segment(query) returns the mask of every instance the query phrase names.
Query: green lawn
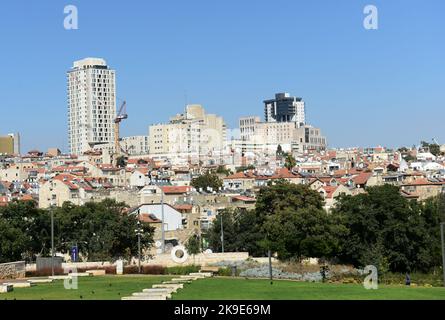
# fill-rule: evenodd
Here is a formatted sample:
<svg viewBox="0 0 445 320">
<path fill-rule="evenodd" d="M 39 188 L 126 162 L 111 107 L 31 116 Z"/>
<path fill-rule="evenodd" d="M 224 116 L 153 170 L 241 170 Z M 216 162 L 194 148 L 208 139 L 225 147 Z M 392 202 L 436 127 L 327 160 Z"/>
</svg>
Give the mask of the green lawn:
<svg viewBox="0 0 445 320">
<path fill-rule="evenodd" d="M 385 299 L 383 300 L 400 299 L 411 299 L 415 300 L 426 299 L 445 299 L 445 288 L 431 288 L 396 286 L 381 286 L 376 290 L 366 290 L 362 285 L 354 284 L 328 284 L 277 280 L 271 286 L 270 281 L 266 280 L 219 278 L 213 278 L 194 281 L 172 296 L 173 299 L 184 300 L 204 299 L 209 300 L 223 300 L 230 299 L 241 300 L 246 299 L 259 300 L 263 299 L 268 300 L 321 300 L 325 299 L 340 300 Z"/>
<path fill-rule="evenodd" d="M 285 300 L 307 300 L 334 299 L 339 300 L 362 299 L 383 299 L 387 300 L 396 299 L 445 299 L 445 288 L 433 288 L 394 286 L 380 286 L 378 290 L 365 290 L 362 285 L 354 284 L 329 284 L 276 280 L 271 286 L 269 280 L 258 280 L 238 278 L 211 278 L 197 280 L 187 285 L 171 297 L 175 300 L 192 300 L 196 299 L 215 300 L 237 299 L 268 300 L 280 299 Z M 78 290 L 65 290 L 63 281 L 56 281 L 50 284 L 39 284 L 30 288 L 16 288 L 12 293 L 0 294 L 0 299 L 35 300 L 118 300 L 123 296 L 128 296 L 135 292 L 139 292 L 146 288 L 150 288 L 154 284 L 170 279 L 175 276 L 141 276 L 130 275 L 126 276 L 79 277 Z"/>
<path fill-rule="evenodd" d="M 0 300 L 8 299 L 27 300 L 94 300 L 119 300 L 124 296 L 128 296 L 135 292 L 141 291 L 152 286 L 166 280 L 170 280 L 173 276 L 130 276 L 112 276 L 78 277 L 78 290 L 68 290 L 64 288 L 64 281 L 60 280 L 55 281 L 49 284 L 38 284 L 30 288 L 15 288 L 14 291 L 6 294 L 0 294 Z"/>
</svg>

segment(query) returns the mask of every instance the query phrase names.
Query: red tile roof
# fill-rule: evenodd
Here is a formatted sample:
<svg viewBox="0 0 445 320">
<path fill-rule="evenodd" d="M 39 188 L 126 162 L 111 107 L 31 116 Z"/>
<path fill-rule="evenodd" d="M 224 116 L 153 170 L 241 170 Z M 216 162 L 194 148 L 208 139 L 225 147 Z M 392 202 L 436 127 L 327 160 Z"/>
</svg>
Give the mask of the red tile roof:
<svg viewBox="0 0 445 320">
<path fill-rule="evenodd" d="M 193 206 L 190 204 L 178 204 L 173 206 L 175 209 L 179 211 L 180 210 L 192 210 Z"/>
<path fill-rule="evenodd" d="M 190 186 L 162 186 L 161 188 L 164 193 L 167 194 L 182 194 L 191 191 L 192 187 Z"/>
<path fill-rule="evenodd" d="M 405 186 L 415 186 L 432 185 L 441 185 L 445 184 L 445 181 L 441 181 L 435 182 L 427 180 L 429 179 L 423 178 L 419 178 L 409 183 L 403 184 Z"/>
<path fill-rule="evenodd" d="M 240 195 L 238 196 L 233 196 L 232 199 L 245 202 L 255 202 L 256 200 L 257 199 L 245 196 Z"/>
<path fill-rule="evenodd" d="M 323 189 L 326 193 L 326 198 L 332 198 L 335 191 L 337 190 L 338 186 L 325 186 L 320 188 L 321 189 Z"/>
<path fill-rule="evenodd" d="M 356 185 L 361 185 L 366 184 L 369 179 L 372 175 L 372 173 L 368 172 L 363 172 L 357 175 L 358 176 L 353 177 L 353 180 Z"/>
</svg>

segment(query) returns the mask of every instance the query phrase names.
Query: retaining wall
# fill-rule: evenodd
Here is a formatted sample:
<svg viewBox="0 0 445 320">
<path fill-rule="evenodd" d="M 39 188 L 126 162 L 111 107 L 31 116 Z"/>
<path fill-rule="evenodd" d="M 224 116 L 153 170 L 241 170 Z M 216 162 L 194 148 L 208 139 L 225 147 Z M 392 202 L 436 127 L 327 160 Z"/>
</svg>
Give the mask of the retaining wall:
<svg viewBox="0 0 445 320">
<path fill-rule="evenodd" d="M 18 261 L 20 262 L 15 262 L 0 264 L 0 279 L 10 279 L 25 278 L 25 262 L 23 261 Z"/>
</svg>

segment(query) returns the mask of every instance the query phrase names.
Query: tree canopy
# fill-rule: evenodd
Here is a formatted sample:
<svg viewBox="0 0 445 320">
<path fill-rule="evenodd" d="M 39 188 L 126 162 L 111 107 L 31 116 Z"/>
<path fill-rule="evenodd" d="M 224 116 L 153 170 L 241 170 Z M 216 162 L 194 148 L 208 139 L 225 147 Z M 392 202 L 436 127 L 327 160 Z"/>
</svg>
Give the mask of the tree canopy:
<svg viewBox="0 0 445 320">
<path fill-rule="evenodd" d="M 137 228 L 137 217 L 128 215 L 124 212 L 125 204 L 108 199 L 97 203 L 91 202 L 81 206 L 74 205 L 68 202 L 64 203 L 62 207 L 54 208 L 55 250 L 67 254 L 73 245 L 77 244 L 81 255 L 90 261 L 97 260 L 108 260 L 123 257 L 128 258 L 137 254 L 137 236 L 134 230 Z M 38 255 L 44 256 L 50 254 L 50 243 L 51 229 L 50 210 L 38 209 L 34 202 L 15 202 L 0 209 L 0 261 L 4 262 L 21 259 L 32 260 Z M 146 224 L 142 224 L 143 232 L 142 244 L 144 248 L 149 248 L 153 241 L 153 228 Z"/>
<path fill-rule="evenodd" d="M 221 189 L 223 185 L 223 183 L 221 179 L 215 174 L 211 173 L 206 173 L 204 174 L 192 179 L 191 184 L 192 186 L 198 190 L 202 188 L 204 190 L 211 191 L 209 190 L 217 191 Z"/>
<path fill-rule="evenodd" d="M 221 251 L 221 219 L 224 225 L 224 243 L 226 251 L 247 251 L 254 256 L 264 256 L 269 248 L 282 260 L 295 259 L 301 260 L 306 257 L 314 257 L 361 267 L 374 264 L 380 272 L 391 271 L 397 272 L 416 271 L 426 272 L 441 265 L 440 222 L 445 220 L 445 196 L 429 199 L 423 202 L 410 201 L 402 196 L 398 187 L 387 185 L 369 187 L 364 194 L 341 196 L 337 199 L 337 205 L 328 214 L 323 207 L 323 200 L 319 194 L 305 185 L 297 185 L 284 181 L 279 181 L 260 190 L 257 199 L 255 210 L 225 210 L 218 215 L 207 235 L 210 247 L 216 251 Z"/>
</svg>

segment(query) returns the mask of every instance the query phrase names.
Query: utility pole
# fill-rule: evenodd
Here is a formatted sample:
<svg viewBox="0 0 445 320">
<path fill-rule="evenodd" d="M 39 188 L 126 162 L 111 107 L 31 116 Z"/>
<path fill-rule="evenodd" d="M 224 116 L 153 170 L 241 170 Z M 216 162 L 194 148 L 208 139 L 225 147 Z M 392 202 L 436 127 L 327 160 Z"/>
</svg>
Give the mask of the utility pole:
<svg viewBox="0 0 445 320">
<path fill-rule="evenodd" d="M 441 228 L 441 236 L 442 254 L 442 260 L 443 266 L 442 264 L 443 272 L 443 283 L 445 288 L 445 237 L 444 232 L 445 226 L 445 222 L 443 222 L 440 224 Z"/>
<path fill-rule="evenodd" d="M 51 262 L 52 276 L 54 276 L 54 209 L 52 201 L 50 205 L 51 219 Z"/>
<path fill-rule="evenodd" d="M 223 213 L 221 213 L 221 241 L 222 249 L 222 253 L 224 253 L 224 236 L 223 221 Z"/>
<path fill-rule="evenodd" d="M 164 222 L 164 193 L 161 187 L 161 221 L 162 219 L 161 228 L 161 233 L 162 245 L 161 250 L 162 248 L 162 253 L 165 253 L 165 239 Z"/>
<path fill-rule="evenodd" d="M 273 282 L 273 275 L 272 264 L 272 260 L 271 245 L 270 236 L 269 232 L 267 232 L 267 236 L 268 250 L 268 255 L 269 269 L 269 273 L 270 283 L 272 286 Z"/>
<path fill-rule="evenodd" d="M 141 272 L 141 230 L 142 232 L 140 225 L 140 219 L 138 222 L 138 267 L 139 275 Z"/>
</svg>

